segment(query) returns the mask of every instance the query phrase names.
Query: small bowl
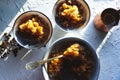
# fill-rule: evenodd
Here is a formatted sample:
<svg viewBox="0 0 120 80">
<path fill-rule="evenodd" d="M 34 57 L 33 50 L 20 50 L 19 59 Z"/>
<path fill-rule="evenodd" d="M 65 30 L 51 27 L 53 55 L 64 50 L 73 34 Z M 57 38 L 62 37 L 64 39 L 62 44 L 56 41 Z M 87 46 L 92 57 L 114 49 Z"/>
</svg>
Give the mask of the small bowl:
<svg viewBox="0 0 120 80">
<path fill-rule="evenodd" d="M 119 10 L 117 11 L 116 9 L 112 8 L 107 8 L 104 10 L 103 11 L 101 14 L 101 18 L 104 24 L 108 26 L 108 29 L 110 26 L 110 28 L 114 26 L 118 25 L 120 17 L 119 13 L 120 15 Z"/>
<path fill-rule="evenodd" d="M 30 49 L 39 48 L 40 48 L 46 45 L 47 43 L 50 39 L 52 35 L 53 30 L 51 22 L 47 16 L 40 12 L 36 11 L 28 11 L 24 13 L 19 16 L 16 20 L 13 27 L 13 31 L 15 39 L 18 43 L 19 44 L 23 47 Z M 19 26 L 24 23 L 25 23 L 29 20 L 33 18 L 37 18 L 38 20 L 36 21 L 40 21 L 37 23 L 40 25 L 42 25 L 44 34 L 43 33 L 43 37 L 39 39 L 31 38 L 30 39 L 31 34 L 29 35 L 28 36 L 26 32 L 20 32 Z"/>
<path fill-rule="evenodd" d="M 49 75 L 49 71 L 48 70 L 50 69 L 49 64 L 53 64 L 51 63 L 45 63 L 42 67 L 43 77 L 44 75 L 45 80 L 72 80 L 76 79 L 74 80 L 98 80 L 99 73 L 100 69 L 100 65 L 99 58 L 97 54 L 93 49 L 86 41 L 79 39 L 81 38 L 70 37 L 66 37 L 68 38 L 63 38 L 58 40 L 53 43 L 50 49 L 44 57 L 44 60 L 49 58 L 58 53 L 60 54 L 58 55 L 63 54 L 64 50 L 66 50 L 66 48 L 68 48 L 71 44 L 78 43 L 80 45 L 84 48 L 84 51 L 81 53 L 84 53 L 87 57 L 88 58 L 89 56 L 89 59 L 87 59 L 86 63 L 90 61 L 92 61 L 92 66 L 91 63 L 88 65 L 93 67 L 87 69 L 84 73 L 78 73 L 76 74 L 78 75 L 74 74 L 74 70 L 73 72 L 68 72 L 73 70 L 70 68 L 71 66 L 73 67 L 75 66 L 72 66 L 73 64 L 79 66 L 80 67 L 81 60 L 79 60 L 81 58 L 74 58 L 78 60 L 80 61 L 67 61 L 67 64 L 65 61 L 63 61 L 61 60 L 65 60 L 63 59 L 65 58 L 60 58 L 61 62 L 62 61 L 62 62 L 61 68 L 62 67 L 59 72 L 60 73 L 54 72 L 50 73 Z M 63 69 L 65 68 L 63 68 L 64 62 L 66 63 L 66 67 L 68 68 Z M 53 78 L 56 74 L 60 74 L 60 75 L 57 75 L 58 76 L 54 79 Z M 86 78 L 87 75 L 89 75 L 89 77 L 90 78 Z M 56 69 L 54 65 L 53 71 L 54 70 Z M 53 77 L 50 76 L 51 73 L 53 75 Z M 91 71 L 90 74 L 87 73 L 90 71 Z M 76 68 L 80 69 L 78 67 Z M 62 75 L 63 76 L 59 76 L 61 75 Z M 58 66 L 57 68 L 59 68 Z"/>
<path fill-rule="evenodd" d="M 53 11 L 53 17 L 58 27 L 64 31 L 68 31 L 66 32 L 70 31 L 73 31 L 81 29 L 85 27 L 89 21 L 90 17 L 90 9 L 87 3 L 83 0 L 58 0 L 54 6 Z M 78 20 L 77 22 L 77 19 L 73 19 L 72 16 L 70 19 L 70 16 L 68 17 L 67 18 L 68 14 L 67 16 L 63 16 L 62 17 L 61 12 L 64 12 L 62 11 L 66 9 L 61 10 L 61 6 L 65 3 L 68 5 L 73 6 L 73 5 L 77 6 L 79 13 L 80 17 L 81 15 L 82 20 L 80 21 Z M 71 13 L 72 13 L 71 11 L 70 15 Z"/>
</svg>

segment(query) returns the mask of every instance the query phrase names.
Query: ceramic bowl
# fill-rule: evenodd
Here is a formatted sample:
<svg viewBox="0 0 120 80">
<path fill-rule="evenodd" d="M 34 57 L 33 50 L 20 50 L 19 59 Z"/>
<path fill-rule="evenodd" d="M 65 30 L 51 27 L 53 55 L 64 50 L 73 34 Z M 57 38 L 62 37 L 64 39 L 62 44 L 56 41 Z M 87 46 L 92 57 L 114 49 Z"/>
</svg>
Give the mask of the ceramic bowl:
<svg viewBox="0 0 120 80">
<path fill-rule="evenodd" d="M 77 30 L 83 29 L 88 23 L 90 19 L 90 9 L 87 3 L 85 2 L 85 0 L 58 0 L 54 6 L 54 8 L 53 8 L 53 17 L 58 28 L 59 27 L 61 30 L 69 32 L 69 31 L 76 31 Z M 79 16 L 81 16 L 81 18 L 82 20 L 79 21 L 79 20 L 77 21 L 77 19 L 73 19 L 72 16 L 74 16 L 75 15 L 74 12 L 76 13 L 73 8 L 73 13 L 72 10 L 70 11 L 70 9 L 69 10 L 70 12 L 66 12 L 66 11 L 68 11 L 68 9 L 66 9 L 66 11 L 65 11 L 65 9 L 61 10 L 61 7 L 65 2 L 67 5 L 70 5 L 70 6 L 76 6 L 78 8 L 79 13 L 78 12 Z M 62 12 L 66 12 L 67 13 L 62 15 Z M 65 15 L 64 17 L 63 15 Z"/>
<path fill-rule="evenodd" d="M 28 11 L 26 12 L 25 12 L 18 17 L 15 22 L 13 28 L 14 37 L 17 42 L 23 47 L 30 49 L 39 48 L 43 47 L 47 44 L 50 39 L 52 35 L 53 30 L 51 22 L 47 16 L 40 12 L 36 11 Z M 35 17 L 36 17 L 37 17 L 38 20 L 36 21 L 40 21 L 37 23 L 40 25 L 42 25 L 44 34 L 43 33 L 43 37 L 39 39 L 30 38 L 31 34 L 29 35 L 26 34 L 26 32 L 20 32 L 19 26 L 24 23 L 25 23 L 29 20 Z"/>
<path fill-rule="evenodd" d="M 90 63 L 89 66 L 92 66 L 91 69 L 89 67 L 85 72 L 81 73 L 83 72 L 79 72 L 79 68 L 77 67 L 75 68 L 78 69 L 78 73 L 77 74 L 73 72 L 75 71 L 71 69 L 76 66 L 73 66 L 74 65 L 78 65 L 78 63 L 80 68 L 80 63 L 82 66 L 84 63 L 82 64 L 81 61 L 83 60 L 79 60 L 79 57 L 78 59 L 76 58 L 78 61 L 77 61 L 73 59 L 73 61 L 69 60 L 71 61 L 68 60 L 67 62 L 62 60 L 64 60 L 64 57 L 60 58 L 59 60 L 63 61 L 62 62 L 62 66 L 61 63 L 57 64 L 54 65 L 60 65 L 60 67 L 57 67 L 53 66 L 55 67 L 50 67 L 50 64 L 52 64 L 51 62 L 49 63 L 45 63 L 42 67 L 43 77 L 44 75 L 45 80 L 73 80 L 73 77 L 76 80 L 98 80 L 98 79 L 100 68 L 99 56 L 98 55 L 94 50 L 89 44 L 89 43 L 79 38 L 73 37 L 65 37 L 67 38 L 62 38 L 54 42 L 51 47 L 48 51 L 44 57 L 44 59 L 49 59 L 47 58 L 54 57 L 52 56 L 57 54 L 58 55 L 63 54 L 62 50 L 63 51 L 67 48 L 72 44 L 77 43 L 83 47 L 84 49 L 85 50 L 81 53 L 86 53 L 84 54 L 90 58 L 85 62 L 92 63 L 88 61 L 92 61 L 93 64 L 91 65 Z M 51 68 L 53 70 L 51 74 L 50 72 Z M 57 72 L 57 69 L 59 70 L 59 69 L 58 68 L 60 68 L 60 70 L 60 71 Z M 89 75 L 89 77 L 85 77 L 88 75 Z M 66 58 L 65 60 L 67 60 Z M 65 67 L 66 65 L 66 69 Z M 72 66 L 72 68 L 70 67 Z M 56 71 L 54 71 L 55 69 Z"/>
</svg>

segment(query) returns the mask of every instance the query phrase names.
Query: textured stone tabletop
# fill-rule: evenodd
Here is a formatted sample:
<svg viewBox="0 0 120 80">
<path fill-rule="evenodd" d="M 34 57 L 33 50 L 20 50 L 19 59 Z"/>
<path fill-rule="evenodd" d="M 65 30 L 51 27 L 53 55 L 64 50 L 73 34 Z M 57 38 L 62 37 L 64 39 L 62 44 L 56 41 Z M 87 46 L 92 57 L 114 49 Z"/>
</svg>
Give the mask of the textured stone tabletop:
<svg viewBox="0 0 120 80">
<path fill-rule="evenodd" d="M 0 80 L 44 80 L 43 76 L 42 75 L 41 68 L 39 68 L 35 70 L 27 71 L 25 68 L 25 64 L 30 61 L 38 60 L 42 59 L 45 53 L 46 53 L 46 49 L 48 49 L 50 44 L 59 38 L 68 36 L 72 36 L 79 37 L 82 39 L 86 40 L 94 49 L 99 54 L 100 62 L 100 71 L 99 80 L 120 80 L 120 24 L 111 29 L 108 33 L 104 33 L 99 31 L 95 29 L 93 24 L 93 20 L 96 14 L 99 13 L 106 8 L 111 7 L 117 9 L 120 7 L 120 0 L 85 0 L 88 4 L 90 8 L 91 12 L 91 15 L 90 20 L 87 26 L 82 30 L 75 33 L 66 33 L 58 29 L 55 24 L 52 17 L 52 10 L 54 5 L 57 0 L 0 0 L 0 34 L 1 34 L 5 31 L 10 31 L 13 25 L 16 18 L 21 14 L 27 11 L 34 10 L 39 11 L 45 14 L 51 20 L 54 30 L 53 35 L 49 43 L 48 42 L 48 46 L 39 50 L 33 50 L 22 62 L 20 59 L 27 51 L 27 49 L 24 49 L 19 52 L 17 57 L 14 57 L 11 53 L 9 56 L 7 60 L 7 61 L 0 59 Z"/>
</svg>

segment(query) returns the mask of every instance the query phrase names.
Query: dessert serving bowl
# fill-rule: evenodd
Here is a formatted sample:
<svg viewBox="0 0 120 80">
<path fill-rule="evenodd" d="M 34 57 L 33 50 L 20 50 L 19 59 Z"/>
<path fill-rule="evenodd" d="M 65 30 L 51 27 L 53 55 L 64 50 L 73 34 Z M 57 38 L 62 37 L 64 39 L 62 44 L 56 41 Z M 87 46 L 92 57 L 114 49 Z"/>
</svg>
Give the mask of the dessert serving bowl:
<svg viewBox="0 0 120 80">
<path fill-rule="evenodd" d="M 20 45 L 24 47 L 29 49 L 40 48 L 46 45 L 47 43 L 50 39 L 52 35 L 53 30 L 51 22 L 48 17 L 43 14 L 43 13 L 36 11 L 28 11 L 24 13 L 19 16 L 16 20 L 14 24 L 13 31 L 15 39 Z"/>
<path fill-rule="evenodd" d="M 85 27 L 89 21 L 90 17 L 90 10 L 88 4 L 84 1 L 86 0 L 58 0 L 54 6 L 53 11 L 53 17 L 55 21 L 57 26 L 64 31 L 73 31 L 81 29 Z"/>
<path fill-rule="evenodd" d="M 54 42 L 48 52 L 45 54 L 44 59 L 45 60 L 50 58 L 53 57 L 61 55 L 63 55 L 63 57 L 59 58 L 57 58 L 49 62 L 45 63 L 42 67 L 43 77 L 44 75 L 45 80 L 98 80 L 98 79 L 100 68 L 99 58 L 97 54 L 89 44 L 85 41 L 79 38 L 73 37 L 65 37 L 67 38 L 62 38 Z"/>
</svg>

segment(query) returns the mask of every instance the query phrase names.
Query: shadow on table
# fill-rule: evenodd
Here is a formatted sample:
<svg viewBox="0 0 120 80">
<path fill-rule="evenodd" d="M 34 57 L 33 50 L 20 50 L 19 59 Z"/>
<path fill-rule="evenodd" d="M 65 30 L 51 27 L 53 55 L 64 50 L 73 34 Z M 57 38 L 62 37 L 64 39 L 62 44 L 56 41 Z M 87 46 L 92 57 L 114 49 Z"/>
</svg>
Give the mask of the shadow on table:
<svg viewBox="0 0 120 80">
<path fill-rule="evenodd" d="M 95 51 L 101 43 L 105 37 L 107 33 L 103 32 L 100 31 L 96 29 L 94 25 L 93 21 L 92 19 L 84 29 L 83 28 L 82 34 L 82 38 L 85 39 L 89 44 L 90 42 L 90 44 L 94 49 Z"/>
<path fill-rule="evenodd" d="M 95 28 L 94 25 L 93 20 L 90 20 L 90 21 L 86 27 L 84 28 L 82 29 L 84 30 L 77 31 L 73 33 L 70 34 L 70 32 L 67 32 L 63 31 L 60 29 L 55 25 L 53 31 L 52 39 L 51 42 L 53 42 L 58 39 L 61 38 L 68 36 L 70 37 L 75 36 L 73 37 L 78 37 L 88 42 L 94 49 L 95 51 L 101 43 L 105 37 L 107 33 L 103 32 L 100 31 Z"/>
<path fill-rule="evenodd" d="M 21 8 L 24 4 L 26 1 L 27 0 L 0 0 L 0 33 L 3 33 L 1 32 L 5 30 L 5 29 L 11 21 Z"/>
<path fill-rule="evenodd" d="M 62 38 L 68 33 L 58 28 L 56 24 L 53 29 L 53 33 L 51 43 L 55 41 L 60 38 Z"/>
</svg>

